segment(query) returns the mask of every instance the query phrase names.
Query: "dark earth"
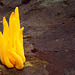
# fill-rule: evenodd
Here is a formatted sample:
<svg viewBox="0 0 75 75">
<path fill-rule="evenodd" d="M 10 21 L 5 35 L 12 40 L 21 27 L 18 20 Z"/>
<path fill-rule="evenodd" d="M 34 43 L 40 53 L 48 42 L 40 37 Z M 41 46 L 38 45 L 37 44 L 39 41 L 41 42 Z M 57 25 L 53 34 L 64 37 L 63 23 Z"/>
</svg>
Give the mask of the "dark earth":
<svg viewBox="0 0 75 75">
<path fill-rule="evenodd" d="M 2 20 L 3 16 L 4 16 L 8 19 L 6 20 L 9 21 L 9 17 L 11 12 L 14 11 L 15 7 L 18 6 L 19 8 L 20 15 L 20 19 L 21 27 L 25 26 L 24 27 L 24 37 L 23 35 L 24 43 L 25 55 L 27 60 L 26 61 L 24 68 L 22 70 L 18 70 L 14 68 L 13 69 L 9 69 L 0 62 L 0 75 L 75 75 L 75 0 L 0 0 L 0 31 L 3 31 Z"/>
</svg>

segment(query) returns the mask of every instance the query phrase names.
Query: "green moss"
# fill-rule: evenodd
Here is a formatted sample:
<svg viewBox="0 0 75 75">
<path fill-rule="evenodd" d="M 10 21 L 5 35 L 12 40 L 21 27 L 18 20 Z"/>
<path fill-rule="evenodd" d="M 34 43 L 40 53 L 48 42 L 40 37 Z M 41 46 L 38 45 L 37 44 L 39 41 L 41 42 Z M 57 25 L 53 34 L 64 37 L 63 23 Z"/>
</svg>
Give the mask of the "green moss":
<svg viewBox="0 0 75 75">
<path fill-rule="evenodd" d="M 64 0 L 45 0 L 45 1 L 41 3 L 38 7 L 38 8 L 50 6 L 57 2 L 62 1 Z"/>
<path fill-rule="evenodd" d="M 36 70 L 39 70 L 45 68 L 47 64 L 48 66 L 49 63 L 47 61 L 38 59 L 39 58 L 32 57 L 34 58 L 30 58 L 30 60 L 28 60 L 25 64 L 26 69 L 28 67 L 30 67 Z"/>
</svg>

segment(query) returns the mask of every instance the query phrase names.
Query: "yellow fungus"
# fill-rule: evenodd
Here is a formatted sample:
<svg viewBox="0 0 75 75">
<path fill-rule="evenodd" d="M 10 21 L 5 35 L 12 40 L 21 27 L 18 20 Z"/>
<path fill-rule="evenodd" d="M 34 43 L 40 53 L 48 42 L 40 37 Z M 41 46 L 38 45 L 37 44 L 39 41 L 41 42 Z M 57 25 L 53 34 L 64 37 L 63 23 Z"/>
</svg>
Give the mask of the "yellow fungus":
<svg viewBox="0 0 75 75">
<path fill-rule="evenodd" d="M 0 31 L 0 58 L 2 63 L 9 68 L 13 68 L 14 67 L 18 69 L 22 69 L 24 66 L 24 64 L 26 60 L 24 55 L 23 42 L 23 32 L 24 28 L 23 26 L 20 30 L 20 27 L 19 14 L 18 7 L 16 7 L 15 10 L 15 12 L 12 12 L 9 19 L 9 27 L 5 17 L 3 17 L 3 35 Z"/>
</svg>

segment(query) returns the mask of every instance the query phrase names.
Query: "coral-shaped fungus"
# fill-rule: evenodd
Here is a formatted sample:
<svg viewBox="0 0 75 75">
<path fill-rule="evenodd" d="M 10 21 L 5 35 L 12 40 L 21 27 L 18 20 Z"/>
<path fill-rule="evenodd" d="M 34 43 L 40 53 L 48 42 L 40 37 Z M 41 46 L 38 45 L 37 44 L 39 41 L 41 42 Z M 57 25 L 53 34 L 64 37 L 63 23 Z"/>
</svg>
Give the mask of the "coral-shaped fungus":
<svg viewBox="0 0 75 75">
<path fill-rule="evenodd" d="M 23 32 L 24 28 L 23 26 L 20 30 L 20 27 L 19 14 L 18 7 L 16 7 L 15 10 L 15 12 L 12 12 L 9 19 L 9 27 L 5 17 L 3 17 L 3 35 L 0 31 L 0 56 L 1 62 L 9 68 L 17 67 L 15 68 L 19 69 L 22 69 L 24 66 L 24 64 L 26 60 L 24 55 L 23 42 Z"/>
</svg>

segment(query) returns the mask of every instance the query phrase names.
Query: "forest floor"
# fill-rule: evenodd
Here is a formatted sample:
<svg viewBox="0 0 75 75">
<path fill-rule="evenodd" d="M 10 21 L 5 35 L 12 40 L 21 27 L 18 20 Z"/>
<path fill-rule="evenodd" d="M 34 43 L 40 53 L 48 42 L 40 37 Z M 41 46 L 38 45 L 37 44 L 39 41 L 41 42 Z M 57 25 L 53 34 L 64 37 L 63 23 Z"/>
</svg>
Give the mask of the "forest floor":
<svg viewBox="0 0 75 75">
<path fill-rule="evenodd" d="M 2 21 L 3 16 L 5 16 L 7 19 L 8 22 L 10 14 L 14 10 L 17 5 L 19 7 L 20 15 L 20 19 L 21 27 L 24 27 L 24 37 L 23 35 L 24 43 L 25 54 L 27 61 L 26 59 L 25 67 L 21 70 L 20 71 L 14 68 L 13 69 L 9 69 L 0 63 L 0 75 L 75 75 L 75 0 L 31 0 L 30 2 L 26 3 L 22 2 L 22 0 L 0 0 L 0 28 L 1 32 L 3 30 Z"/>
</svg>

